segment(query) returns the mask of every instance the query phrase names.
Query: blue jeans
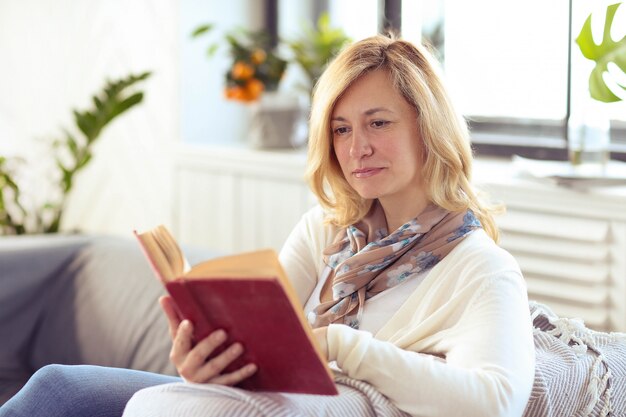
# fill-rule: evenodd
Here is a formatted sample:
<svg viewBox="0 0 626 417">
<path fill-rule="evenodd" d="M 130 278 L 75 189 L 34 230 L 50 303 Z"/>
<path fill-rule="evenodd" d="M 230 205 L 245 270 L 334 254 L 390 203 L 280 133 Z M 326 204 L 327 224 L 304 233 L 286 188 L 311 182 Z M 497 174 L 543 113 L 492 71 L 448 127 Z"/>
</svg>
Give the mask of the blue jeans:
<svg viewBox="0 0 626 417">
<path fill-rule="evenodd" d="M 181 382 L 180 378 L 133 370 L 85 365 L 48 365 L 38 370 L 21 390 L 0 408 L 0 417 L 35 417 L 39 416 L 56 417 L 118 417 L 122 415 L 126 403 L 136 391 L 151 386 L 173 382 Z"/>
</svg>

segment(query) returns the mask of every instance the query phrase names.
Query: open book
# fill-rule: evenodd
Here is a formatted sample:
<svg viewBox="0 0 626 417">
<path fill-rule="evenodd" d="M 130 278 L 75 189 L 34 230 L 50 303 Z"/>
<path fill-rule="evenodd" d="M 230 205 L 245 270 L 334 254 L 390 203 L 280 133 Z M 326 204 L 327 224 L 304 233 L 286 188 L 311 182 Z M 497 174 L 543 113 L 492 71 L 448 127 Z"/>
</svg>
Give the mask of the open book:
<svg viewBox="0 0 626 417">
<path fill-rule="evenodd" d="M 165 286 L 175 303 L 180 315 L 194 323 L 194 340 L 201 340 L 215 330 L 224 329 L 228 335 L 228 340 L 213 354 L 217 354 L 234 342 L 241 342 L 245 350 L 244 354 L 228 366 L 225 372 L 236 370 L 248 363 L 255 363 L 259 368 L 254 375 L 240 383 L 238 387 L 254 391 L 271 391 L 328 395 L 337 395 L 332 373 L 318 346 L 308 323 L 305 319 L 298 298 L 279 262 L 276 252 L 272 250 L 264 250 L 212 259 L 190 267 L 176 241 L 164 226 L 159 226 L 151 230 L 135 234 L 156 275 Z"/>
</svg>

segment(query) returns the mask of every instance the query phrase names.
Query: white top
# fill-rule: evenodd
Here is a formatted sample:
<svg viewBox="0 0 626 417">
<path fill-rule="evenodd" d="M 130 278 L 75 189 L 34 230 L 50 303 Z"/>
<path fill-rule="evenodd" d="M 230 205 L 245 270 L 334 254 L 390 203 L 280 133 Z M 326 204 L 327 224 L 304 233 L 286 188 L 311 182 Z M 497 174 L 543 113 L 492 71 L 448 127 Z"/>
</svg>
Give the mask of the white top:
<svg viewBox="0 0 626 417">
<path fill-rule="evenodd" d="M 359 330 L 364 330 L 374 334 L 385 324 L 407 299 L 427 275 L 428 271 L 424 271 L 414 275 L 411 279 L 407 280 L 396 286 L 390 288 L 369 298 L 363 307 L 363 312 L 359 326 Z M 323 271 L 313 291 L 306 302 L 304 309 L 305 314 L 308 318 L 310 323 L 313 324 L 315 317 L 312 310 L 320 304 L 320 294 L 326 280 L 330 271 L 330 267 L 326 266 Z"/>
<path fill-rule="evenodd" d="M 331 324 L 328 329 L 329 360 L 334 361 L 348 376 L 369 382 L 402 410 L 414 416 L 521 416 L 528 400 L 534 377 L 534 344 L 525 283 L 517 264 L 510 254 L 500 248 L 481 230 L 475 230 L 430 271 L 412 291 L 407 294 L 400 307 L 384 312 L 382 296 L 378 307 L 367 306 L 364 314 L 381 312 L 379 319 L 385 318 L 385 323 L 373 334 L 364 330 L 356 330 L 344 325 Z M 321 253 L 331 242 L 338 230 L 323 223 L 324 213 L 319 206 L 305 214 L 287 240 L 280 254 L 281 261 L 303 304 L 310 308 L 315 303 L 308 303 L 325 268 Z M 404 291 L 397 291 L 387 297 L 397 300 Z"/>
</svg>

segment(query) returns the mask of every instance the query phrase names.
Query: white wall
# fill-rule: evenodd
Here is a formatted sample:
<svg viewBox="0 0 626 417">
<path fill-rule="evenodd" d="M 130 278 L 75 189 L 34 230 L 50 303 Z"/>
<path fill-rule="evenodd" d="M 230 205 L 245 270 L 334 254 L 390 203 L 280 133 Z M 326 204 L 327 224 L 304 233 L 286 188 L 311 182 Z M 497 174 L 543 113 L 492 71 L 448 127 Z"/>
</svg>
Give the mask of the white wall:
<svg viewBox="0 0 626 417">
<path fill-rule="evenodd" d="M 29 172 L 24 191 L 38 196 L 47 193 L 49 187 L 43 187 L 51 159 L 45 141 L 62 135 L 61 128 L 73 128 L 71 108 L 83 109 L 90 105 L 91 95 L 102 88 L 107 78 L 114 79 L 147 70 L 153 71 L 153 75 L 139 87 L 145 91 L 144 103 L 115 120 L 98 140 L 91 164 L 79 175 L 65 214 L 64 229 L 79 228 L 84 231 L 129 235 L 133 227 L 142 228 L 169 218 L 170 176 L 166 149 L 178 136 L 179 110 L 178 85 L 177 0 L 118 0 L 102 1 L 60 0 L 55 1 L 21 0 L 0 2 L 0 144 L 0 151 L 11 152 L 29 159 Z"/>
</svg>

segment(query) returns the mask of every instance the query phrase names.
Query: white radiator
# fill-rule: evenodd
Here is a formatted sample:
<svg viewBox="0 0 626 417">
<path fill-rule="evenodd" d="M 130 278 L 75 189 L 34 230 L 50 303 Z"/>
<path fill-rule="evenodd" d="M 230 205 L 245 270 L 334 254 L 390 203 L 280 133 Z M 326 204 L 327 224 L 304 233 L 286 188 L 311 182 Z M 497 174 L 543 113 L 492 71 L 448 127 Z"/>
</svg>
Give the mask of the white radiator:
<svg viewBox="0 0 626 417">
<path fill-rule="evenodd" d="M 613 244 L 611 240 L 611 225 L 608 221 L 517 210 L 511 207 L 508 213 L 499 220 L 502 236 L 501 245 L 511 253 L 519 263 L 527 282 L 530 298 L 548 304 L 558 314 L 569 317 L 582 317 L 589 326 L 599 329 L 608 329 L 610 325 L 610 299 L 611 283 L 616 278 L 611 276 L 611 250 Z"/>
</svg>

